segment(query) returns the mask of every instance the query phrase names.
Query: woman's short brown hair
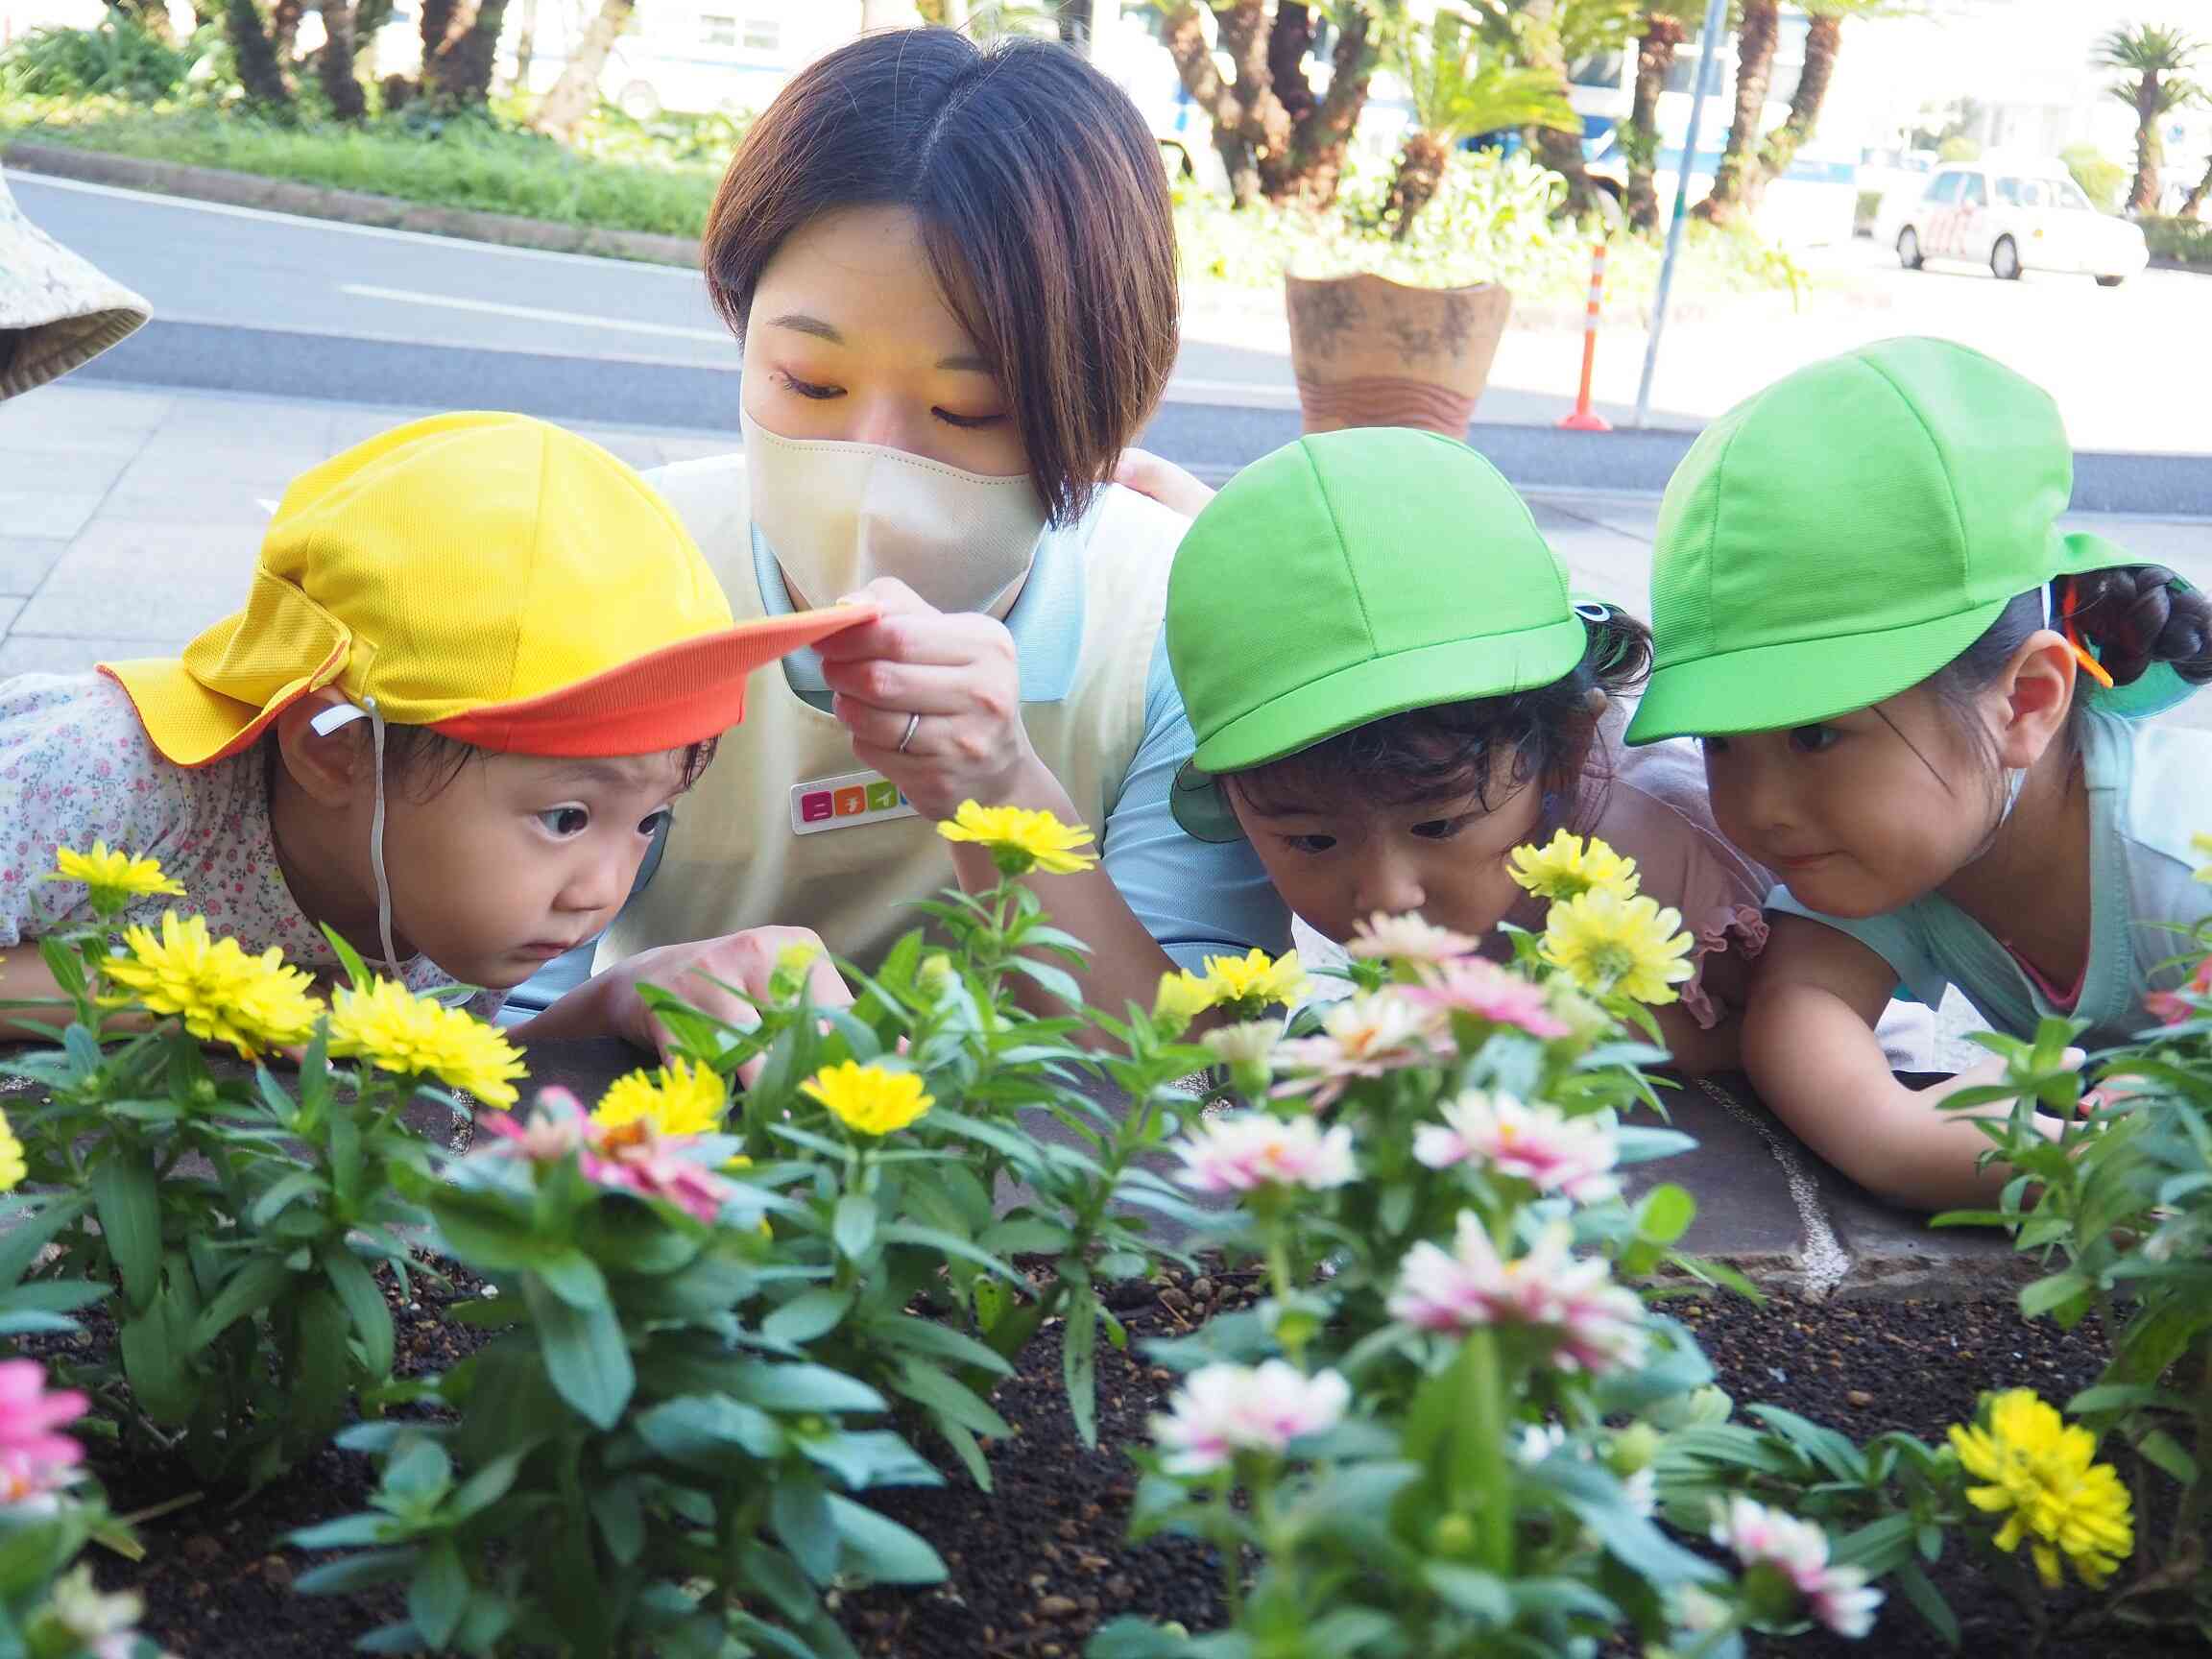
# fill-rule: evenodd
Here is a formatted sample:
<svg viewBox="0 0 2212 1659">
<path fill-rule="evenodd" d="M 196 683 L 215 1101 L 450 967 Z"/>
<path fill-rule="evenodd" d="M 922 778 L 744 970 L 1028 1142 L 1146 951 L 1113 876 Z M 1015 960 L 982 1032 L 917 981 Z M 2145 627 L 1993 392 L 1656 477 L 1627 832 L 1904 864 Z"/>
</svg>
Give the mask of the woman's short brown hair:
<svg viewBox="0 0 2212 1659">
<path fill-rule="evenodd" d="M 726 171 L 704 239 L 704 266 L 715 307 L 741 339 L 760 275 L 787 236 L 828 210 L 898 204 L 915 212 L 940 289 L 998 381 L 1053 523 L 1077 517 L 1156 406 L 1172 369 L 1178 342 L 1179 301 L 1166 179 L 1155 141 L 1129 99 L 1078 56 L 1051 42 L 1013 38 L 985 49 L 949 29 L 917 29 L 871 35 L 822 58 L 794 79 L 757 122 Z"/>
</svg>

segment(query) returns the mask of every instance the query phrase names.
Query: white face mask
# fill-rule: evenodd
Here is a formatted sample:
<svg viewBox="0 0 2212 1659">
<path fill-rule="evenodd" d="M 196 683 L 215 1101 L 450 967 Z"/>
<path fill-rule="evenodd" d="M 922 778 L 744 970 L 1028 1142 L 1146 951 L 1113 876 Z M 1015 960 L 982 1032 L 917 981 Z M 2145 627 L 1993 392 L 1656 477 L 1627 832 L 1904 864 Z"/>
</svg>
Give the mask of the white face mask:
<svg viewBox="0 0 2212 1659">
<path fill-rule="evenodd" d="M 1046 518 L 1029 477 L 975 474 L 895 449 L 861 443 L 791 440 L 767 431 L 747 414 L 741 414 L 749 474 L 751 517 L 793 586 L 809 605 L 828 605 L 882 575 L 902 580 L 934 608 L 954 613 L 989 611 L 1027 571 Z"/>
</svg>

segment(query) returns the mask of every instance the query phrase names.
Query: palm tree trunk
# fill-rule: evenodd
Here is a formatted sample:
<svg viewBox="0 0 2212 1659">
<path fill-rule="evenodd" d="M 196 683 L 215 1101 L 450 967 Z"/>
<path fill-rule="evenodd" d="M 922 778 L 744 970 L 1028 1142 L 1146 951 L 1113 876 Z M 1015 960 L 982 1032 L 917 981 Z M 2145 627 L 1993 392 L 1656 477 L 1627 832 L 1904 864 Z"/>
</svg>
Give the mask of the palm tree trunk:
<svg viewBox="0 0 2212 1659">
<path fill-rule="evenodd" d="M 1660 100 L 1686 30 L 1678 18 L 1659 12 L 1646 15 L 1644 32 L 1640 39 L 1632 108 L 1622 146 L 1628 157 L 1626 206 L 1631 227 L 1640 231 L 1655 231 L 1660 218 L 1654 183 L 1655 161 L 1659 146 L 1657 116 Z"/>
<path fill-rule="evenodd" d="M 1755 149 L 1770 77 L 1778 29 L 1778 0 L 1743 0 L 1733 119 L 1709 197 L 1695 209 L 1699 216 L 1718 223 L 1735 215 L 1743 198 L 1746 175 L 1756 166 Z M 1685 169 L 1694 165 L 1694 158 L 1685 156 Z"/>
<path fill-rule="evenodd" d="M 276 0 L 270 12 L 269 31 L 273 52 L 280 64 L 289 65 L 295 58 L 297 34 L 304 10 L 303 0 Z"/>
<path fill-rule="evenodd" d="M 1595 197 L 1588 176 L 1581 131 L 1564 132 L 1540 127 L 1526 135 L 1542 165 L 1563 177 L 1568 188 L 1553 217 L 1572 220 L 1590 212 Z M 1566 62 L 1556 21 L 1557 0 L 1527 0 L 1520 12 L 1527 26 L 1527 66 L 1554 77 L 1562 103 L 1570 96 Z"/>
<path fill-rule="evenodd" d="M 1451 152 L 1448 143 L 1434 133 L 1417 130 L 1408 136 L 1402 151 L 1383 211 L 1384 220 L 1393 223 L 1392 240 L 1406 240 L 1417 216 L 1433 198 L 1440 187 Z"/>
<path fill-rule="evenodd" d="M 2204 174 L 2190 189 L 2179 210 L 2179 217 L 2192 219 L 2200 217 L 2202 204 L 2208 196 L 2212 196 L 2212 156 L 2208 156 Z"/>
<path fill-rule="evenodd" d="M 1338 11 L 1339 33 L 1332 57 L 1333 72 L 1328 91 L 1303 116 L 1295 119 L 1292 156 L 1298 190 L 1314 207 L 1326 209 L 1334 204 L 1341 181 L 1349 144 L 1369 95 L 1370 83 L 1380 56 L 1371 37 L 1373 14 L 1367 6 L 1355 4 Z"/>
<path fill-rule="evenodd" d="M 341 121 L 358 121 L 366 114 L 366 98 L 355 73 L 355 11 L 351 0 L 322 0 L 321 9 L 326 31 L 325 42 L 319 56 L 318 74 L 334 115 Z"/>
<path fill-rule="evenodd" d="M 225 27 L 236 62 L 240 83 L 252 102 L 271 109 L 291 108 L 292 94 L 255 0 L 225 0 Z"/>
<path fill-rule="evenodd" d="M 161 0 L 125 0 L 120 8 L 138 27 L 143 33 L 164 44 L 175 44 L 175 34 L 165 3 Z"/>
<path fill-rule="evenodd" d="M 599 80 L 613 44 L 635 10 L 636 0 L 602 0 L 600 11 L 575 45 L 560 78 L 540 106 L 531 123 L 533 129 L 565 140 L 572 136 L 577 126 L 597 103 Z"/>
<path fill-rule="evenodd" d="M 1810 17 L 1805 58 L 1785 121 L 1765 138 L 1756 166 L 1745 179 L 1743 204 L 1746 212 L 1756 213 L 1767 185 L 1787 173 L 1800 148 L 1815 134 L 1839 51 L 1842 16 L 1822 12 Z"/>
<path fill-rule="evenodd" d="M 2161 190 L 2160 170 L 2163 147 L 2158 126 L 2160 115 L 2160 83 L 2157 71 L 2143 71 L 2137 88 L 2137 168 L 2127 204 L 2129 211 L 2138 214 L 2155 212 Z"/>
<path fill-rule="evenodd" d="M 449 100 L 463 106 L 482 106 L 488 102 L 508 0 L 480 0 L 468 25 L 448 45 L 439 74 L 439 91 Z"/>
</svg>

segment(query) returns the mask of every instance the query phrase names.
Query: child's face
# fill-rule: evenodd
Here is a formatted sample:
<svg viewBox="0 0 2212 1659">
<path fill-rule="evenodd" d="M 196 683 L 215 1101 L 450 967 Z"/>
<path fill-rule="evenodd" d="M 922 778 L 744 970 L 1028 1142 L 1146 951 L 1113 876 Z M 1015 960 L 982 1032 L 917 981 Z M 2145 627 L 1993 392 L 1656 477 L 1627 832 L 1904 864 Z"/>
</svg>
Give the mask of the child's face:
<svg viewBox="0 0 2212 1659">
<path fill-rule="evenodd" d="M 1243 793 L 1234 776 L 1223 781 L 1237 816 L 1279 895 L 1300 918 L 1328 938 L 1341 943 L 1373 915 L 1417 913 L 1430 924 L 1479 936 L 1497 926 L 1522 896 L 1506 868 L 1510 852 L 1535 835 L 1543 795 L 1535 783 L 1493 783 L 1487 792 L 1492 807 L 1475 791 L 1406 805 L 1371 805 L 1353 800 L 1270 803 L 1264 811 Z M 1513 762 L 1508 754 L 1497 768 L 1503 775 Z"/>
<path fill-rule="evenodd" d="M 1936 890 L 1975 858 L 1987 843 L 2002 805 L 2003 777 L 1990 763 L 2001 732 L 1992 725 L 1987 743 L 1928 688 L 1917 687 L 1879 705 L 1811 726 L 1702 739 L 1712 808 L 1719 829 L 1740 850 L 1768 868 L 1808 907 L 1839 917 L 1859 918 L 1889 912 Z"/>
<path fill-rule="evenodd" d="M 683 784 L 683 753 L 621 758 L 572 760 L 489 754 L 472 757 L 445 785 L 424 799 L 402 781 L 386 790 L 385 861 L 391 881 L 396 933 L 455 978 L 487 988 L 507 989 L 523 981 L 553 958 L 604 929 L 625 901 L 652 840 Z"/>
</svg>

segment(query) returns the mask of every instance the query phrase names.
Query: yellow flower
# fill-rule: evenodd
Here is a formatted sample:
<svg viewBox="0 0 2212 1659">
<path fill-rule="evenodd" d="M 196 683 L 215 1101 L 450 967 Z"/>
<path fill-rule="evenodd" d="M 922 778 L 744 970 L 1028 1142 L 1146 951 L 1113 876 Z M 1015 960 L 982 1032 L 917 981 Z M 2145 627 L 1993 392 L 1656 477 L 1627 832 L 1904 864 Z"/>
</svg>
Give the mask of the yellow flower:
<svg viewBox="0 0 2212 1659">
<path fill-rule="evenodd" d="M 103 841 L 96 841 L 90 854 L 81 854 L 66 848 L 57 848 L 57 868 L 42 878 L 51 881 L 73 881 L 85 883 L 95 894 L 124 899 L 164 895 L 184 896 L 184 886 L 168 877 L 157 860 L 150 857 L 134 857 L 119 851 L 110 851 Z"/>
<path fill-rule="evenodd" d="M 873 1065 L 863 1067 L 850 1060 L 823 1070 L 802 1086 L 802 1092 L 827 1107 L 837 1118 L 854 1131 L 873 1136 L 886 1135 L 911 1124 L 928 1111 L 934 1099 L 923 1091 L 923 1078 L 912 1072 L 892 1070 Z"/>
<path fill-rule="evenodd" d="M 1981 1511 L 2008 1516 L 1993 1542 L 2008 1552 L 2026 1539 L 2044 1587 L 2056 1590 L 2061 1582 L 2061 1552 L 2086 1585 L 2101 1587 L 2133 1549 L 2130 1497 L 2111 1465 L 2094 1462 L 2096 1438 L 2085 1427 L 2065 1424 L 2058 1411 L 2027 1389 L 2011 1389 L 1985 1400 L 1985 1425 L 1951 1427 L 1948 1434 L 1964 1469 L 1989 1484 L 1967 1488 L 1967 1499 Z"/>
<path fill-rule="evenodd" d="M 1295 950 L 1273 961 L 1262 950 L 1254 947 L 1245 957 L 1216 956 L 1205 958 L 1206 981 L 1213 994 L 1214 1005 L 1233 1007 L 1241 1017 L 1250 1017 L 1274 1004 L 1290 1006 L 1305 997 L 1311 989 Z"/>
<path fill-rule="evenodd" d="M 679 1056 L 658 1071 L 637 1070 L 613 1081 L 590 1116 L 592 1121 L 607 1128 L 620 1127 L 643 1118 L 650 1119 L 661 1136 L 685 1136 L 713 1133 L 719 1128 L 728 1100 L 722 1078 L 709 1066 L 692 1066 Z"/>
<path fill-rule="evenodd" d="M 268 1049 L 305 1043 L 324 1008 L 310 994 L 311 976 L 285 964 L 277 948 L 251 956 L 231 937 L 212 938 L 204 917 L 181 921 L 173 910 L 163 914 L 159 938 L 147 926 L 134 926 L 125 930 L 125 950 L 101 962 L 102 977 L 127 994 L 102 998 L 103 1003 L 115 1008 L 135 1003 L 156 1014 L 180 1017 L 186 1031 L 203 1042 L 226 1044 L 248 1060 Z"/>
<path fill-rule="evenodd" d="M 392 980 L 377 977 L 366 991 L 340 988 L 333 1000 L 330 1052 L 335 1056 L 362 1058 L 383 1070 L 406 1077 L 432 1076 L 489 1104 L 508 1108 L 518 1096 L 512 1080 L 528 1074 L 520 1055 L 501 1032 L 466 1012 L 416 995 Z"/>
<path fill-rule="evenodd" d="M 1640 887 L 1634 860 L 1616 854 L 1604 841 L 1594 836 L 1585 839 L 1560 829 L 1547 847 L 1522 846 L 1511 854 L 1509 876 L 1518 885 L 1536 897 L 1556 902 L 1572 900 L 1593 891 L 1609 891 L 1625 900 L 1635 897 Z"/>
<path fill-rule="evenodd" d="M 2212 835 L 2200 833 L 2192 836 L 2191 841 L 2192 850 L 2212 860 Z M 2212 863 L 2208 863 L 2198 868 L 2195 873 L 2195 879 L 2212 884 Z"/>
<path fill-rule="evenodd" d="M 4 1116 L 0 1116 L 0 1190 L 12 1190 L 26 1178 L 28 1170 L 22 1144 Z"/>
<path fill-rule="evenodd" d="M 1661 908 L 1648 897 L 1624 898 L 1611 889 L 1599 888 L 1551 906 L 1541 947 L 1542 958 L 1563 971 L 1578 987 L 1598 995 L 1617 992 L 1647 1004 L 1661 1005 L 1677 1000 L 1674 985 L 1690 978 L 1695 972 L 1688 958 L 1695 941 L 1681 929 L 1681 915 L 1673 908 Z"/>
<path fill-rule="evenodd" d="M 1182 970 L 1162 974 L 1152 1012 L 1154 1021 L 1178 1035 L 1195 1019 L 1214 1006 L 1217 999 L 1217 989 L 1211 979 Z"/>
<path fill-rule="evenodd" d="M 1077 873 L 1094 868 L 1097 862 L 1096 855 L 1079 850 L 1094 839 L 1086 826 L 1062 824 L 1051 812 L 1009 806 L 983 807 L 972 800 L 961 803 L 952 820 L 937 824 L 938 833 L 947 840 L 986 846 L 1002 875 L 1018 876 L 1034 869 L 1046 874 Z"/>
</svg>

